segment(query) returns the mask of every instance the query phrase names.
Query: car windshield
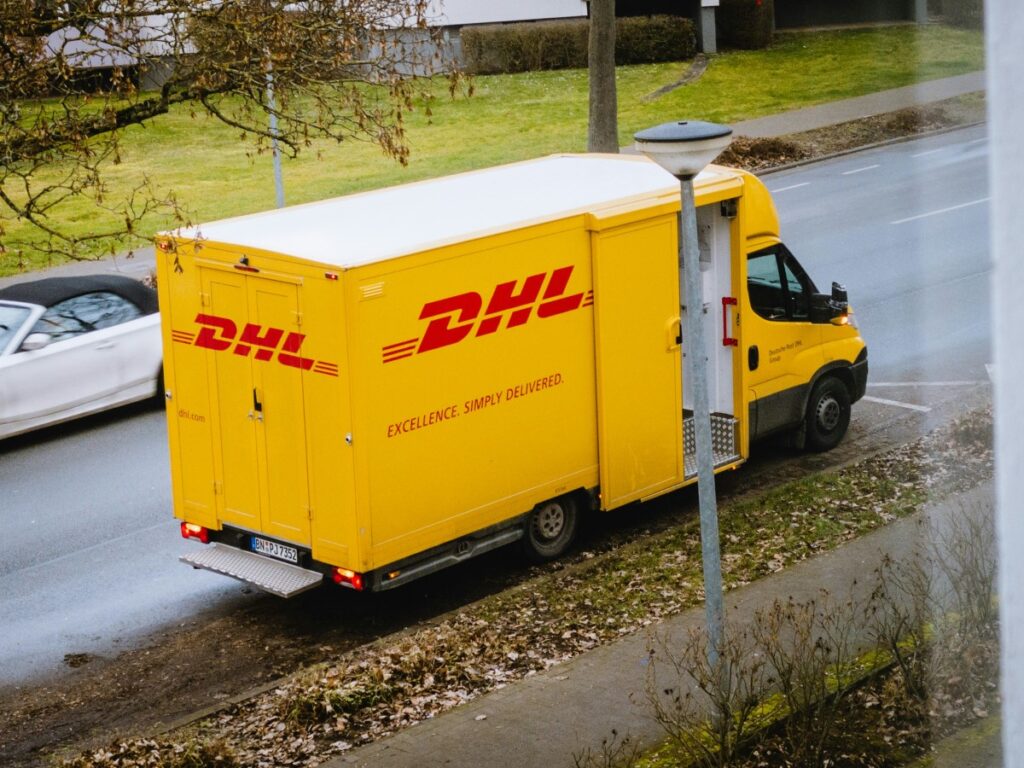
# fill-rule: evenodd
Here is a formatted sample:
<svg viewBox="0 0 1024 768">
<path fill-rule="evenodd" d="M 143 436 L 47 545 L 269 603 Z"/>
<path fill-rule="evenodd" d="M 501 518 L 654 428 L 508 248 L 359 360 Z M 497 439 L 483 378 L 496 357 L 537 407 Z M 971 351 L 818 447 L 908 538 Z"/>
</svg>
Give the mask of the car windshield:
<svg viewBox="0 0 1024 768">
<path fill-rule="evenodd" d="M 30 313 L 30 309 L 26 307 L 12 304 L 0 303 L 0 355 L 10 342 Z"/>
</svg>

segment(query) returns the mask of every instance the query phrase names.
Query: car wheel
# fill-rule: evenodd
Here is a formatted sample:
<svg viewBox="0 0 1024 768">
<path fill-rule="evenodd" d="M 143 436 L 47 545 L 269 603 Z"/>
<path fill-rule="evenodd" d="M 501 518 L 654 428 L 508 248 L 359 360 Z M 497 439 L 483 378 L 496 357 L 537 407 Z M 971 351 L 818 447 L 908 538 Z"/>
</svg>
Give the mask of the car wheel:
<svg viewBox="0 0 1024 768">
<path fill-rule="evenodd" d="M 819 381 L 813 389 L 808 403 L 806 417 L 806 444 L 809 449 L 816 451 L 827 451 L 835 447 L 843 438 L 849 425 L 851 414 L 851 407 L 849 391 L 839 379 L 829 376 Z"/>
<path fill-rule="evenodd" d="M 524 549 L 528 558 L 536 562 L 544 562 L 557 558 L 568 549 L 575 537 L 578 525 L 578 505 L 571 496 L 564 496 L 541 503 L 531 512 L 526 523 L 524 539 Z"/>
</svg>

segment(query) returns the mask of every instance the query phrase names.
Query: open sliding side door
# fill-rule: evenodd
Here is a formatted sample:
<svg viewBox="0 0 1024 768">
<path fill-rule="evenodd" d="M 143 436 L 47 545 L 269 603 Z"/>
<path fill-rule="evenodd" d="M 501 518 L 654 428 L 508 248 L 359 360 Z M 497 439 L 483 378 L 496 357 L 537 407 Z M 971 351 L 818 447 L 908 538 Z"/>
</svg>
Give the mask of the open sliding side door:
<svg viewBox="0 0 1024 768">
<path fill-rule="evenodd" d="M 592 233 L 594 282 L 599 451 L 602 508 L 609 509 L 668 490 L 683 482 L 682 399 L 680 361 L 676 215 L 669 214 Z"/>
</svg>

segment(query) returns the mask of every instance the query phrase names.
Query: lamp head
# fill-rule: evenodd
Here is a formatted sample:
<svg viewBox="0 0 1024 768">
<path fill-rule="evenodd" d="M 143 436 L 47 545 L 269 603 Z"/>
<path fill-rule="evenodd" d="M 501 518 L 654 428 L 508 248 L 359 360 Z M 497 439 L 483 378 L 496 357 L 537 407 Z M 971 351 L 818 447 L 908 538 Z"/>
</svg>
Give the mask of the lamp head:
<svg viewBox="0 0 1024 768">
<path fill-rule="evenodd" d="M 730 144 L 732 131 L 731 127 L 700 121 L 675 121 L 665 123 L 636 133 L 634 137 L 636 149 L 656 162 L 677 178 L 693 178 Z"/>
</svg>

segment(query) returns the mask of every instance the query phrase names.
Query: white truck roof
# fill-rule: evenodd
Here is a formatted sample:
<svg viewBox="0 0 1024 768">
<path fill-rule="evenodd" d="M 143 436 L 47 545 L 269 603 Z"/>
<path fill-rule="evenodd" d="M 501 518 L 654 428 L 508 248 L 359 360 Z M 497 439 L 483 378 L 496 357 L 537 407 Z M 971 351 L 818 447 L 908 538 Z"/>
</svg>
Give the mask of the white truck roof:
<svg viewBox="0 0 1024 768">
<path fill-rule="evenodd" d="M 562 155 L 398 186 L 199 225 L 171 233 L 178 239 L 197 239 L 244 248 L 248 247 L 271 251 L 343 269 L 351 268 L 474 238 L 614 206 L 635 198 L 678 194 L 678 181 L 660 167 L 640 156 L 589 155 Z M 699 183 L 733 175 L 723 169 L 709 169 L 698 177 Z"/>
</svg>

